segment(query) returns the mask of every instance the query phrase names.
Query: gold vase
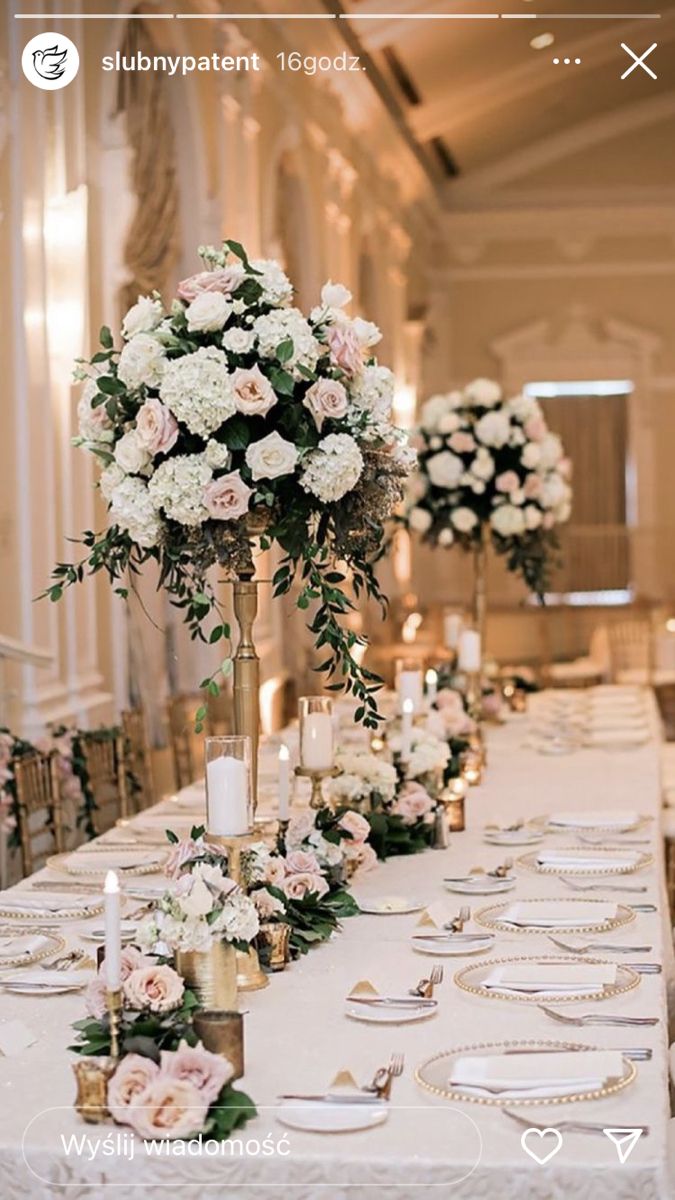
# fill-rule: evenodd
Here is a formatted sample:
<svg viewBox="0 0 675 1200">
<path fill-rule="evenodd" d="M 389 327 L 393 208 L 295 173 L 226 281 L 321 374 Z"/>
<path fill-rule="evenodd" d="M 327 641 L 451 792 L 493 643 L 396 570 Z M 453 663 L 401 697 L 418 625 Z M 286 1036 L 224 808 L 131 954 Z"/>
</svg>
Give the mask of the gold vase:
<svg viewBox="0 0 675 1200">
<path fill-rule="evenodd" d="M 236 982 L 237 990 L 243 992 L 262 989 L 269 985 L 269 978 L 261 968 L 257 950 L 252 943 L 247 951 L 236 951 Z"/>
<path fill-rule="evenodd" d="M 251 740 L 251 782 L 254 814 L 257 804 L 258 748 L 260 719 L 259 704 L 260 663 L 253 640 L 253 628 L 258 606 L 257 582 L 249 576 L 243 576 L 234 581 L 234 613 L 239 631 L 239 640 L 233 663 L 234 732 L 238 735 L 249 736 Z"/>
<path fill-rule="evenodd" d="M 209 950 L 203 951 L 175 951 L 175 967 L 187 985 L 196 995 L 201 1008 L 211 1010 L 234 1010 L 237 1006 L 237 952 L 230 943 L 221 941 L 213 943 Z"/>
</svg>

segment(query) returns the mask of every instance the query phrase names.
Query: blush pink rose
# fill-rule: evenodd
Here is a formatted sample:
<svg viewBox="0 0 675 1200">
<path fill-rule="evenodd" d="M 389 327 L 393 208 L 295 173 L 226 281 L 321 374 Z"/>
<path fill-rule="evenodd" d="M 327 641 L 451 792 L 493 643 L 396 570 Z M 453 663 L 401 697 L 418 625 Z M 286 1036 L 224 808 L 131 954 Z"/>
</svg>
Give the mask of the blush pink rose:
<svg viewBox="0 0 675 1200">
<path fill-rule="evenodd" d="M 476 448 L 476 443 L 472 434 L 461 431 L 456 431 L 449 439 L 448 443 L 451 449 L 457 453 L 471 452 Z"/>
<path fill-rule="evenodd" d="M 507 470 L 496 477 L 495 482 L 496 490 L 505 493 L 510 493 L 519 488 L 520 481 L 518 476 L 514 470 Z"/>
<path fill-rule="evenodd" d="M 132 1100 L 146 1090 L 159 1074 L 159 1067 L 152 1059 L 136 1054 L 129 1054 L 122 1059 L 108 1085 L 107 1101 L 111 1116 L 119 1123 L 126 1123 L 127 1109 Z"/>
<path fill-rule="evenodd" d="M 524 484 L 523 490 L 526 498 L 531 499 L 536 499 L 541 495 L 542 489 L 542 480 L 537 474 L 529 474 Z"/>
<path fill-rule="evenodd" d="M 356 375 L 361 369 L 363 365 L 363 349 L 362 344 L 357 335 L 349 323 L 337 323 L 327 327 L 325 337 L 333 364 L 350 376 Z"/>
<path fill-rule="evenodd" d="M 138 412 L 136 422 L 136 430 L 143 445 L 151 454 L 166 453 L 175 445 L 179 432 L 178 422 L 168 408 L 158 398 L 152 397 L 147 399 Z"/>
<path fill-rule="evenodd" d="M 161 1070 L 164 1077 L 174 1079 L 188 1081 L 210 1105 L 217 1099 L 223 1087 L 232 1079 L 234 1072 L 233 1065 L 226 1057 L 212 1053 L 206 1050 L 201 1043 L 191 1048 L 185 1041 L 181 1041 L 176 1052 L 161 1051 Z"/>
<path fill-rule="evenodd" d="M 345 416 L 349 407 L 349 402 L 346 390 L 340 382 L 324 378 L 317 381 L 308 389 L 303 399 L 303 405 L 308 409 L 314 420 L 317 429 L 320 433 L 325 419 L 339 419 Z"/>
<path fill-rule="evenodd" d="M 232 373 L 231 380 L 235 395 L 236 408 L 240 412 L 247 415 L 266 415 L 277 402 L 277 397 L 272 386 L 269 381 L 257 365 L 249 369 L 238 368 Z"/>
<path fill-rule="evenodd" d="M 464 711 L 462 699 L 459 693 L 453 689 L 449 688 L 443 688 L 438 691 L 436 698 L 436 707 L 440 710 L 459 713 Z"/>
<path fill-rule="evenodd" d="M 401 790 L 392 808 L 393 812 L 400 816 L 405 824 L 411 825 L 427 816 L 433 808 L 434 802 L 424 788 L 416 781 L 409 781 Z"/>
<path fill-rule="evenodd" d="M 246 514 L 249 509 L 250 498 L 253 493 L 252 489 L 246 485 L 237 471 L 233 471 L 214 480 L 205 486 L 203 493 L 203 499 L 210 516 L 215 519 L 228 521 L 235 520 Z"/>
<path fill-rule="evenodd" d="M 151 965 L 134 970 L 123 983 L 123 991 L 124 997 L 130 1008 L 140 1011 L 147 1009 L 155 1013 L 164 1013 L 178 1008 L 183 998 L 184 988 L 183 979 L 168 965 Z"/>
<path fill-rule="evenodd" d="M 324 896 L 329 890 L 328 884 L 320 873 L 304 872 L 289 875 L 283 885 L 283 891 L 289 899 L 301 899 L 310 894 L 315 894 L 320 897 Z"/>
<path fill-rule="evenodd" d="M 524 425 L 524 431 L 526 436 L 529 441 L 539 442 L 543 441 L 548 431 L 546 423 L 543 417 L 538 414 L 529 418 Z"/>
<path fill-rule="evenodd" d="M 366 843 L 363 842 L 359 843 L 347 844 L 345 851 L 346 859 L 351 869 L 352 873 L 360 872 L 364 873 L 371 870 L 376 866 L 378 861 L 376 853 L 372 846 Z"/>
<path fill-rule="evenodd" d="M 300 850 L 296 850 L 287 855 L 286 860 L 286 871 L 289 874 L 306 873 L 320 873 L 320 866 L 316 857 L 313 853 Z"/>
<path fill-rule="evenodd" d="M 209 1104 L 189 1080 L 172 1078 L 160 1073 L 143 1092 L 133 1096 L 125 1112 L 125 1121 L 143 1139 L 173 1139 L 184 1138 L 203 1131 Z"/>
<path fill-rule="evenodd" d="M 552 529 L 555 524 L 555 518 L 552 512 L 545 512 L 542 519 L 542 524 L 543 528 L 548 529 Z"/>
<path fill-rule="evenodd" d="M 286 876 L 286 869 L 284 859 L 279 857 L 270 859 L 265 869 L 265 882 L 273 886 L 278 887 L 282 886 Z"/>
<path fill-rule="evenodd" d="M 370 831 L 370 825 L 364 816 L 359 813 L 350 810 L 343 814 L 338 823 L 339 827 L 347 832 L 350 836 L 351 841 L 346 844 L 351 845 L 363 843 L 367 841 Z"/>
<path fill-rule="evenodd" d="M 177 289 L 177 295 L 187 303 L 192 303 L 197 296 L 205 292 L 219 292 L 226 295 L 237 289 L 245 276 L 242 267 L 232 266 L 209 271 L 203 271 L 187 278 L 179 283 Z"/>
</svg>

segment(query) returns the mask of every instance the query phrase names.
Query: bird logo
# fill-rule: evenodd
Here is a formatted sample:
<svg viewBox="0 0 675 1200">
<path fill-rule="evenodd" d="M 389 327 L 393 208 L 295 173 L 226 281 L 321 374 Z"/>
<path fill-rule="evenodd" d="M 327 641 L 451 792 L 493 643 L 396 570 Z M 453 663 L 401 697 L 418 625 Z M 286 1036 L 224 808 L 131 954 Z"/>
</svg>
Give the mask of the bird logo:
<svg viewBox="0 0 675 1200">
<path fill-rule="evenodd" d="M 47 49 L 35 49 L 32 54 L 34 68 L 37 74 L 43 79 L 50 82 L 60 79 L 66 70 L 67 48 L 60 52 L 57 43 Z"/>
</svg>

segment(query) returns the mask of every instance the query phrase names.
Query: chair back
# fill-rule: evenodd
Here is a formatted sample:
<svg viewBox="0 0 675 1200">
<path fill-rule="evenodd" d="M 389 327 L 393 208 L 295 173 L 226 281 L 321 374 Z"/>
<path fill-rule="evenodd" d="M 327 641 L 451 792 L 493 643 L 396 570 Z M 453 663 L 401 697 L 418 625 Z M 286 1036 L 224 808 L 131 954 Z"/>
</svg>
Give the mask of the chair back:
<svg viewBox="0 0 675 1200">
<path fill-rule="evenodd" d="M 183 694 L 178 694 L 168 699 L 166 711 L 174 773 L 175 789 L 179 790 L 191 784 L 199 775 L 197 752 L 197 740 L 194 730 L 193 714 L 201 703 L 200 697 Z"/>
<path fill-rule="evenodd" d="M 611 623 L 608 628 L 611 666 L 613 681 L 620 681 L 622 675 L 627 672 L 635 675 L 635 681 L 647 684 L 651 683 L 653 675 L 653 643 L 651 623 L 648 619 L 633 618 Z"/>
<path fill-rule="evenodd" d="M 97 810 L 94 823 L 99 834 L 114 825 L 117 819 L 129 817 L 129 798 L 123 735 L 119 733 L 103 736 L 100 731 L 93 730 L 80 734 L 80 740 L 91 791 Z"/>
<path fill-rule="evenodd" d="M 132 798 L 135 802 L 132 806 L 137 809 L 146 808 L 155 803 L 155 794 L 151 752 L 144 712 L 140 707 L 122 712 L 121 720 L 125 744 L 127 768 L 141 790 Z"/>
<path fill-rule="evenodd" d="M 61 853 L 64 847 L 61 799 L 56 761 L 57 755 L 53 752 L 45 754 L 38 750 L 15 759 L 13 764 L 18 808 L 18 828 L 23 876 L 28 876 L 42 865 L 51 852 Z"/>
</svg>

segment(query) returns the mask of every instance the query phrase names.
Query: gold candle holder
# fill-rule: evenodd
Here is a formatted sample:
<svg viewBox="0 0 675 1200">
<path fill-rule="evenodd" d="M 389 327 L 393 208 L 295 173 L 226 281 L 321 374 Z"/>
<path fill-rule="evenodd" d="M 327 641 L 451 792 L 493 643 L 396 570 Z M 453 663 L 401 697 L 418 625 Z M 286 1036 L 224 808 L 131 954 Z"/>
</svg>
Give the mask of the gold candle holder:
<svg viewBox="0 0 675 1200">
<path fill-rule="evenodd" d="M 244 886 L 244 874 L 243 857 L 246 851 L 257 839 L 251 834 L 245 834 L 233 836 L 218 835 L 207 832 L 205 836 L 205 842 L 224 848 L 227 852 L 228 866 L 228 874 L 239 886 Z"/>
<path fill-rule="evenodd" d="M 212 1053 L 221 1055 L 229 1061 L 234 1069 L 233 1079 L 241 1078 L 244 1073 L 244 1051 L 243 1014 L 235 1011 L 221 1010 L 202 1010 L 195 1013 L 193 1020 L 193 1027 L 204 1047 Z"/>
<path fill-rule="evenodd" d="M 462 756 L 462 764 L 461 771 L 462 777 L 469 786 L 476 786 L 481 783 L 483 766 L 481 758 L 478 752 L 471 750 L 467 750 Z"/>
<path fill-rule="evenodd" d="M 110 1119 L 107 1101 L 108 1084 L 117 1066 L 117 1062 L 109 1058 L 83 1058 L 72 1064 L 77 1086 L 75 1105 L 76 1112 L 86 1123 L 95 1124 L 101 1123 Z"/>
<path fill-rule="evenodd" d="M 340 769 L 335 766 L 324 768 L 309 768 L 301 766 L 296 766 L 295 771 L 296 776 L 311 779 L 311 786 L 310 807 L 317 809 L 322 808 L 324 803 L 323 794 L 323 781 L 328 778 L 332 778 L 337 777 L 340 773 Z"/>
<path fill-rule="evenodd" d="M 459 777 L 450 782 L 441 794 L 440 798 L 444 806 L 448 828 L 450 832 L 459 832 L 465 830 L 465 797 L 469 787 L 463 778 Z"/>
<path fill-rule="evenodd" d="M 482 681 L 480 671 L 467 673 L 466 677 L 465 694 L 468 714 L 474 721 L 479 722 L 482 715 Z"/>
<path fill-rule="evenodd" d="M 110 1056 L 115 1063 L 120 1057 L 119 1037 L 120 1023 L 122 1008 L 122 988 L 114 990 L 106 990 L 106 1005 L 109 1016 L 110 1030 L 110 1041 L 111 1045 Z"/>
<path fill-rule="evenodd" d="M 259 692 L 260 684 L 260 664 L 253 638 L 253 629 L 258 607 L 258 583 L 249 575 L 243 575 L 233 583 L 233 604 L 235 617 L 239 630 L 238 646 L 233 659 L 233 685 L 234 727 L 237 734 L 251 737 L 251 781 L 253 809 L 254 815 L 257 805 L 258 751 L 260 724 Z"/>
<path fill-rule="evenodd" d="M 291 926 L 285 922 L 266 922 L 260 925 L 258 936 L 258 942 L 260 955 L 263 965 L 273 972 L 283 971 L 289 959 L 289 941 L 291 930 Z"/>
</svg>

